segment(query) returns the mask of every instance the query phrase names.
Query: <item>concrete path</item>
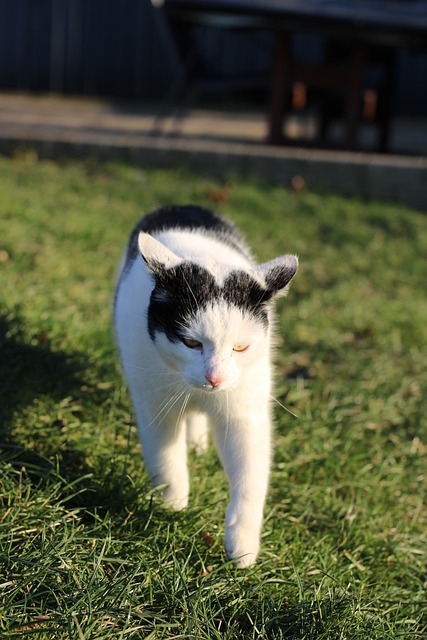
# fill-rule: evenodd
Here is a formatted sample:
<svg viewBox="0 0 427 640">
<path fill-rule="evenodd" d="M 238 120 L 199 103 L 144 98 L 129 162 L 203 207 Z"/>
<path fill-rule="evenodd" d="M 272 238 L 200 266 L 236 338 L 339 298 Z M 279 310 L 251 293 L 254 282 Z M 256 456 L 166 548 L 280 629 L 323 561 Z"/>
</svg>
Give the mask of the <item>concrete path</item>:
<svg viewBox="0 0 427 640">
<path fill-rule="evenodd" d="M 23 147 L 34 147 L 41 157 L 59 158 L 96 156 L 102 159 L 119 159 L 147 166 L 171 166 L 182 165 L 206 174 L 224 177 L 233 172 L 278 182 L 289 187 L 296 176 L 301 177 L 308 188 L 326 190 L 373 199 L 403 203 L 427 211 L 427 122 L 396 121 L 393 128 L 392 149 L 408 149 L 412 154 L 391 153 L 386 155 L 363 152 L 328 151 L 295 147 L 273 147 L 265 144 L 266 124 L 263 114 L 245 112 L 193 110 L 180 119 L 159 118 L 156 111 L 134 105 L 128 106 L 103 100 L 77 99 L 45 96 L 0 94 L 0 153 L 11 154 Z M 302 126 L 291 122 L 289 126 Z M 304 126 L 311 127 L 308 121 Z"/>
</svg>

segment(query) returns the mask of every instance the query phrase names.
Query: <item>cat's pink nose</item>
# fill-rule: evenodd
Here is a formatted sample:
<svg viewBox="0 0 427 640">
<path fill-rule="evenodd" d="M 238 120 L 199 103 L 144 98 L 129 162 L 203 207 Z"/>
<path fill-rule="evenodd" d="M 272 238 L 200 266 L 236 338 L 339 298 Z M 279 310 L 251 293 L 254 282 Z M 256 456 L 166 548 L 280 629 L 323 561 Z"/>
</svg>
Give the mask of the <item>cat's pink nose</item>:
<svg viewBox="0 0 427 640">
<path fill-rule="evenodd" d="M 205 376 L 206 379 L 213 388 L 218 386 L 225 381 L 225 377 L 218 374 L 210 373 L 206 373 Z"/>
</svg>

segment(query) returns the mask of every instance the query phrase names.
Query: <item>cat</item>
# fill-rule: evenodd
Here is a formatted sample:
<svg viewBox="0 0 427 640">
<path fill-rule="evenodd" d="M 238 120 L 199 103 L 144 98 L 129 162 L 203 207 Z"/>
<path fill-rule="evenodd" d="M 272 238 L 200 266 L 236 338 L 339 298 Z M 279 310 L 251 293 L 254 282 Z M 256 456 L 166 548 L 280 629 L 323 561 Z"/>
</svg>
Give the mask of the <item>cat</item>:
<svg viewBox="0 0 427 640">
<path fill-rule="evenodd" d="M 272 301 L 279 294 L 286 294 L 290 282 L 298 268 L 298 259 L 292 255 L 284 255 L 257 267 L 248 247 L 235 226 L 211 210 L 192 205 L 176 206 L 164 207 L 144 217 L 132 232 L 122 263 L 115 293 L 115 328 L 121 359 L 134 407 L 146 467 L 156 487 L 161 487 L 164 502 L 176 511 L 187 506 L 189 494 L 187 449 L 194 447 L 198 453 L 206 452 L 208 444 L 208 423 L 229 483 L 229 504 L 226 510 L 225 547 L 228 556 L 239 567 L 247 567 L 254 562 L 259 552 L 264 504 L 268 486 L 271 455 L 271 377 Z"/>
</svg>

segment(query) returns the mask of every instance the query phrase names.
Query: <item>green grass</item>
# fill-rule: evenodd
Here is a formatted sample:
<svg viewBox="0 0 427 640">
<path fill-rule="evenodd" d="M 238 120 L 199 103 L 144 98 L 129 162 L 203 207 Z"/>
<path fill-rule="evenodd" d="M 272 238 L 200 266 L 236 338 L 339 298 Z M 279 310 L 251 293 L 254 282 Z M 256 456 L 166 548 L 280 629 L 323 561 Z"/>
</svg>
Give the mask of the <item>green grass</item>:
<svg viewBox="0 0 427 640">
<path fill-rule="evenodd" d="M 5 638 L 57 639 L 154 638 L 234 639 L 238 638 L 374 640 L 427 637 L 426 554 L 426 459 L 427 303 L 426 296 L 427 216 L 405 208 L 307 192 L 292 194 L 286 188 L 232 178 L 227 185 L 181 171 L 146 170 L 117 164 L 39 162 L 31 153 L 0 162 L 0 405 L 2 425 L 0 471 L 0 637 Z M 277 399 L 299 417 L 275 406 L 276 446 L 259 563 L 247 571 L 238 571 L 226 561 L 222 548 L 227 486 L 215 453 L 191 459 L 192 497 L 188 511 L 170 514 L 153 499 L 143 466 L 127 393 L 120 374 L 111 327 L 111 300 L 116 269 L 128 232 L 141 213 L 170 202 L 192 202 L 217 208 L 239 224 L 261 260 L 289 251 L 299 253 L 301 266 L 287 299 L 278 305 Z"/>
</svg>

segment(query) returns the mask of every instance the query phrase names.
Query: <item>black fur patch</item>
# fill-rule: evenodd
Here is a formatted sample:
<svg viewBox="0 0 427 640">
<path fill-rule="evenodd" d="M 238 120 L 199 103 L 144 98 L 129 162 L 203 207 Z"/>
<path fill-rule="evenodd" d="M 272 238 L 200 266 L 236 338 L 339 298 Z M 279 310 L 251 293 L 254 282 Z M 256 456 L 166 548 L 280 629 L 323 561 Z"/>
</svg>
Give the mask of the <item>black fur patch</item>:
<svg viewBox="0 0 427 640">
<path fill-rule="evenodd" d="M 270 296 L 269 292 L 262 287 L 248 274 L 243 271 L 234 271 L 227 278 L 222 286 L 218 285 L 212 274 L 202 267 L 189 261 L 185 261 L 176 267 L 162 270 L 154 274 L 155 282 L 155 287 L 151 295 L 148 313 L 148 328 L 150 336 L 154 340 L 156 331 L 164 332 L 171 342 L 178 342 L 185 333 L 185 324 L 188 317 L 196 314 L 198 310 L 204 309 L 211 303 L 223 300 L 231 306 L 235 306 L 252 315 L 267 328 L 268 324 L 268 309 L 266 303 Z"/>
<path fill-rule="evenodd" d="M 268 317 L 266 303 L 272 296 L 272 292 L 263 288 L 260 284 L 247 273 L 243 271 L 235 270 L 226 279 L 223 286 L 220 290 L 222 296 L 227 303 L 238 307 L 253 314 L 267 325 Z"/>
<path fill-rule="evenodd" d="M 206 230 L 213 230 L 224 233 L 233 233 L 236 231 L 234 227 L 217 214 L 209 209 L 193 205 L 173 205 L 163 207 L 147 215 L 140 221 L 139 230 L 152 234 L 165 229 L 183 228 L 188 229 L 202 228 Z"/>
<path fill-rule="evenodd" d="M 133 230 L 129 240 L 126 261 L 126 265 L 130 265 L 139 253 L 138 248 L 138 236 L 141 231 L 154 235 L 159 232 L 171 229 L 200 229 L 207 235 L 215 238 L 244 255 L 252 263 L 252 256 L 243 238 L 234 225 L 211 210 L 193 205 L 171 205 L 159 209 L 142 218 Z"/>
<path fill-rule="evenodd" d="M 271 295 L 282 289 L 290 282 L 296 271 L 296 267 L 292 268 L 291 266 L 287 267 L 281 265 L 277 265 L 272 267 L 268 272 L 265 277 L 266 281 L 268 285 L 268 289 Z"/>
</svg>

